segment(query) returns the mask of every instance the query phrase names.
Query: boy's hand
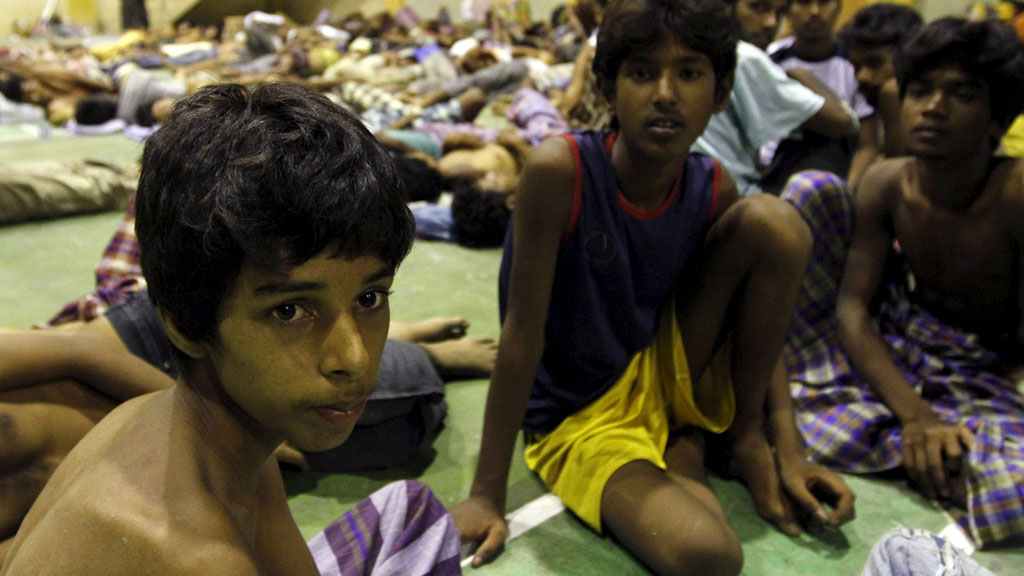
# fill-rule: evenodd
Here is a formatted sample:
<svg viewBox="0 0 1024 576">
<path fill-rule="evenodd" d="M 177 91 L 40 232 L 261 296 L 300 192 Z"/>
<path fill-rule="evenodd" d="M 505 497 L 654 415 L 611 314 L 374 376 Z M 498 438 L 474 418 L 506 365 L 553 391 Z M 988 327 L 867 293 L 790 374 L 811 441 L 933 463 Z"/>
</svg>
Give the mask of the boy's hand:
<svg viewBox="0 0 1024 576">
<path fill-rule="evenodd" d="M 481 496 L 473 496 L 451 507 L 450 511 L 457 529 L 460 533 L 462 542 L 481 542 L 473 554 L 472 566 L 478 567 L 488 562 L 496 556 L 501 549 L 508 535 L 508 527 L 502 511 L 497 507 L 491 499 Z"/>
<path fill-rule="evenodd" d="M 820 465 L 801 459 L 779 460 L 779 472 L 786 495 L 808 519 L 809 526 L 813 528 L 824 525 L 835 528 L 855 518 L 854 502 L 856 496 L 839 475 Z M 786 534 L 792 532 L 780 523 L 780 527 Z M 832 508 L 831 512 L 827 511 L 824 504 L 828 505 Z M 788 520 L 795 524 L 792 518 Z M 799 528 L 794 535 L 799 534 Z"/>
<path fill-rule="evenodd" d="M 975 439 L 973 434 L 966 426 L 946 424 L 932 414 L 904 423 L 902 431 L 904 465 L 911 480 L 928 499 L 936 498 L 960 500 L 965 496 L 963 473 L 965 466 L 964 448 L 969 449 Z"/>
</svg>

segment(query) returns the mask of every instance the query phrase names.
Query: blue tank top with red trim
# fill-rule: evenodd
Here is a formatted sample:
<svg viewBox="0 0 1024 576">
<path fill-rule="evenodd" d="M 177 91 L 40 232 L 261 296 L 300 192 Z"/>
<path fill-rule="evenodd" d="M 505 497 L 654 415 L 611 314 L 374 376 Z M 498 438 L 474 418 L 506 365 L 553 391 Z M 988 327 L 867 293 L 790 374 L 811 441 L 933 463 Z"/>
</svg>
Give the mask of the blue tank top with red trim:
<svg viewBox="0 0 1024 576">
<path fill-rule="evenodd" d="M 566 418 L 603 394 L 616 382 L 634 356 L 652 343 L 661 309 L 675 293 L 691 256 L 703 243 L 717 200 L 721 171 L 714 159 L 692 152 L 671 193 L 660 207 L 646 211 L 632 206 L 620 192 L 610 155 L 616 133 L 584 131 L 562 135 L 574 154 L 576 173 L 573 210 L 558 256 L 545 332 L 545 349 L 535 378 L 522 429 L 535 432 L 549 432 Z M 505 317 L 513 248 L 512 226 L 506 237 L 499 278 L 499 302 L 502 321 Z"/>
</svg>

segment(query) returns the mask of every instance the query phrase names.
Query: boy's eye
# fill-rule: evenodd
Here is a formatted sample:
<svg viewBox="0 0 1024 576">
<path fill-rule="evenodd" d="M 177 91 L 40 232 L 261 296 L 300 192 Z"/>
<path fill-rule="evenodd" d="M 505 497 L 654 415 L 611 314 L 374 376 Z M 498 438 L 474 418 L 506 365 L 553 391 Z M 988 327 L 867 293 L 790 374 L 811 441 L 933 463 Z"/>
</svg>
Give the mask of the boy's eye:
<svg viewBox="0 0 1024 576">
<path fill-rule="evenodd" d="M 630 71 L 630 75 L 634 80 L 643 81 L 650 78 L 651 75 L 649 71 L 646 67 L 638 66 L 634 66 Z"/>
<path fill-rule="evenodd" d="M 309 314 L 304 308 L 297 304 L 293 303 L 285 303 L 274 308 L 271 313 L 276 319 L 282 322 L 293 322 L 303 318 Z"/>
<path fill-rule="evenodd" d="M 379 309 L 386 305 L 388 301 L 389 292 L 380 290 L 373 290 L 361 294 L 358 298 L 358 303 L 360 307 L 366 310 L 374 310 Z"/>
<path fill-rule="evenodd" d="M 702 77 L 703 71 L 699 69 L 695 68 L 682 68 L 679 74 L 682 79 L 690 81 L 696 80 Z"/>
<path fill-rule="evenodd" d="M 923 97 L 931 92 L 931 87 L 921 82 L 912 82 L 908 84 L 906 92 L 908 96 L 919 98 Z"/>
<path fill-rule="evenodd" d="M 970 102 L 975 100 L 979 94 L 979 90 L 971 86 L 959 86 L 952 91 L 952 95 L 957 99 L 966 102 Z"/>
</svg>

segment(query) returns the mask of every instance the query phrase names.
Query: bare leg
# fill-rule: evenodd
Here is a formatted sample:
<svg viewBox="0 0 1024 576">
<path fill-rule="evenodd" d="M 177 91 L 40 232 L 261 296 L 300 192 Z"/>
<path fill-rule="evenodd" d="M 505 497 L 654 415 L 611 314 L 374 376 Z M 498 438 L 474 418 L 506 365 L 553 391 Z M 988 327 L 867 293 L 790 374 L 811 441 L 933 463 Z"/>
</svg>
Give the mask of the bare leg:
<svg viewBox="0 0 1024 576">
<path fill-rule="evenodd" d="M 677 310 L 692 374 L 696 377 L 706 369 L 717 347 L 729 336 L 732 344 L 731 370 L 737 405 L 734 423 L 721 439 L 724 450 L 713 451 L 726 455 L 721 467 L 745 482 L 760 512 L 778 503 L 779 481 L 773 455 L 765 435 L 765 410 L 769 381 L 781 353 L 786 333 L 794 311 L 800 284 L 811 246 L 809 231 L 793 206 L 771 196 L 759 195 L 745 199 L 728 210 L 712 227 L 702 253 L 691 290 L 679 293 Z M 702 395 L 699 389 L 694 392 L 699 402 Z"/>
<path fill-rule="evenodd" d="M 464 336 L 469 326 L 469 322 L 463 317 L 434 317 L 422 321 L 410 323 L 391 321 L 388 338 L 416 343 L 435 342 L 457 338 Z"/>
<path fill-rule="evenodd" d="M 419 344 L 427 354 L 438 373 L 443 377 L 451 377 L 476 378 L 489 376 L 493 370 L 496 359 L 498 346 L 496 340 L 489 338 L 464 338 L 431 343 Z"/>
<path fill-rule="evenodd" d="M 603 524 L 622 544 L 657 574 L 731 575 L 739 573 L 743 560 L 740 542 L 727 523 L 723 508 L 705 481 L 703 469 L 703 452 L 695 436 L 677 438 L 666 454 L 670 468 L 666 473 L 646 461 L 634 461 L 622 467 L 611 476 L 602 495 L 601 511 Z"/>
</svg>

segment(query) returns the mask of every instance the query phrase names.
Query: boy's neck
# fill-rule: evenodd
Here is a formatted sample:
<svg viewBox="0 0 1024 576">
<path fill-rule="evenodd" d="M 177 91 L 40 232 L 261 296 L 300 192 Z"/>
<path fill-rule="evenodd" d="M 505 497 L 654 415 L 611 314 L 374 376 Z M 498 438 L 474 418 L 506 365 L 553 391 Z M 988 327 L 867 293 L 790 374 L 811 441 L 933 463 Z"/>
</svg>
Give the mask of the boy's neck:
<svg viewBox="0 0 1024 576">
<path fill-rule="evenodd" d="M 617 139 L 613 147 L 611 157 L 620 193 L 634 206 L 642 210 L 652 210 L 660 206 L 671 192 L 675 183 L 686 164 L 687 156 L 683 156 L 679 162 L 656 165 L 645 163 L 640 159 L 630 155 L 624 143 Z"/>
<path fill-rule="evenodd" d="M 983 193 L 993 166 L 993 154 L 975 154 L 955 161 L 948 159 L 938 159 L 919 157 L 914 158 L 919 192 L 934 204 L 952 211 L 966 210 Z"/>
<path fill-rule="evenodd" d="M 201 459 L 212 475 L 211 484 L 218 486 L 230 486 L 238 482 L 255 478 L 257 472 L 281 442 L 279 438 L 264 438 L 257 432 L 258 424 L 239 407 L 216 382 L 216 376 L 210 373 L 212 369 L 199 364 L 187 380 L 183 376 L 172 389 L 175 409 L 180 409 L 180 420 L 195 440 L 206 449 L 198 453 L 207 457 Z"/>
<path fill-rule="evenodd" d="M 793 45 L 793 52 L 796 57 L 809 62 L 815 62 L 825 60 L 834 55 L 836 50 L 836 41 L 834 36 L 821 39 L 808 39 L 799 37 L 795 37 Z"/>
</svg>

